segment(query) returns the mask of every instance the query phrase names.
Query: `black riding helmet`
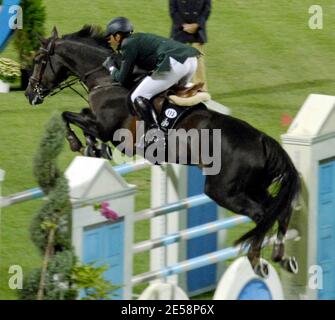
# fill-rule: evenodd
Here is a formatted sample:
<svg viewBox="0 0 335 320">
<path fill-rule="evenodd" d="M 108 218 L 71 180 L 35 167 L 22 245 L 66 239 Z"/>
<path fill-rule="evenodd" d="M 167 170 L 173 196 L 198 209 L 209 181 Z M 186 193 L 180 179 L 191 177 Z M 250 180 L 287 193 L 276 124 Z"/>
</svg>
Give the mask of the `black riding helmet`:
<svg viewBox="0 0 335 320">
<path fill-rule="evenodd" d="M 121 33 L 125 35 L 128 35 L 132 33 L 133 31 L 133 26 L 129 19 L 128 19 L 124 17 L 117 17 L 110 21 L 106 29 L 106 37 L 109 37 L 110 35 L 114 35 L 117 33 Z"/>
</svg>

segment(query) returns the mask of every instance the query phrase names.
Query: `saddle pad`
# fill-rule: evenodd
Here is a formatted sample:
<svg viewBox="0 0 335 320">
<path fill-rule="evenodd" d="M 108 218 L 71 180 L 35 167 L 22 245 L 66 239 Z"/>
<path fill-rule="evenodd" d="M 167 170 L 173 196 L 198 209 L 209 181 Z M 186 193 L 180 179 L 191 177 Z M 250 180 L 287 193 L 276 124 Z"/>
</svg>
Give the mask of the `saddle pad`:
<svg viewBox="0 0 335 320">
<path fill-rule="evenodd" d="M 165 131 L 167 131 L 176 127 L 177 123 L 179 122 L 183 119 L 188 115 L 197 110 L 206 110 L 207 108 L 205 104 L 201 103 L 198 104 L 190 107 L 180 106 L 175 105 L 168 101 L 165 101 L 161 112 L 159 117 L 159 121 L 161 128 Z"/>
</svg>

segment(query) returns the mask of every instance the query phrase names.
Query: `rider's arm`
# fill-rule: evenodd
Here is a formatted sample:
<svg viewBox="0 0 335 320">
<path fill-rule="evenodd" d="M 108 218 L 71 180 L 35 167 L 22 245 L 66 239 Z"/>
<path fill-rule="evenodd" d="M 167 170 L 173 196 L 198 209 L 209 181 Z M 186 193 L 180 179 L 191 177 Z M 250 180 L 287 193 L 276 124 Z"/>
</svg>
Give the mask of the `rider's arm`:
<svg viewBox="0 0 335 320">
<path fill-rule="evenodd" d="M 126 42 L 126 43 L 122 45 L 122 60 L 120 69 L 114 69 L 112 75 L 113 80 L 119 82 L 123 85 L 125 85 L 130 74 L 131 75 L 132 74 L 137 56 L 137 48 L 134 42 L 132 41 L 127 41 L 128 40 L 127 38 Z"/>
</svg>

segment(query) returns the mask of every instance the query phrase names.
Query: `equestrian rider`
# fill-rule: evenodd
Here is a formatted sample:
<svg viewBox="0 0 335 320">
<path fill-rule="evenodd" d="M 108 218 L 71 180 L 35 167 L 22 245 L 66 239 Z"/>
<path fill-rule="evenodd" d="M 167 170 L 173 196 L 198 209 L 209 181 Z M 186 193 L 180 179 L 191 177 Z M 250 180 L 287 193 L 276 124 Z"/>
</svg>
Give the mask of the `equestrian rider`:
<svg viewBox="0 0 335 320">
<path fill-rule="evenodd" d="M 151 98 L 177 84 L 184 87 L 192 78 L 197 68 L 197 59 L 201 54 L 198 50 L 190 46 L 173 40 L 149 33 L 133 33 L 133 25 L 127 18 L 119 17 L 112 20 L 107 26 L 106 36 L 111 47 L 120 52 L 122 59 L 120 70 L 114 66 L 111 58 L 107 59 L 103 65 L 110 71 L 113 80 L 125 85 L 132 73 L 135 65 L 147 71 L 154 71 L 151 75 L 146 76 L 144 79 L 131 95 L 131 100 L 134 105 L 136 111 L 148 126 L 149 129 L 160 129 L 156 112 L 151 102 Z"/>
</svg>

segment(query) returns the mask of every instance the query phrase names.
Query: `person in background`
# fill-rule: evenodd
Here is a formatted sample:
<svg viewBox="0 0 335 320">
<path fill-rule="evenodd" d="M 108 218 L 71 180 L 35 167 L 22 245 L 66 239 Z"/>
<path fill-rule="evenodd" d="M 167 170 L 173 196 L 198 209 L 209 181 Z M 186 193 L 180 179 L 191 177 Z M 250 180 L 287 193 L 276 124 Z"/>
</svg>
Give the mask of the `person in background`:
<svg viewBox="0 0 335 320">
<path fill-rule="evenodd" d="M 170 15 L 172 19 L 172 28 L 171 37 L 175 40 L 184 43 L 189 43 L 203 54 L 204 52 L 204 45 L 207 41 L 206 24 L 211 12 L 211 0 L 169 0 L 169 5 Z M 203 56 L 198 61 L 198 67 L 193 80 L 194 83 L 204 82 L 204 90 L 208 90 L 205 67 L 205 62 Z"/>
</svg>

